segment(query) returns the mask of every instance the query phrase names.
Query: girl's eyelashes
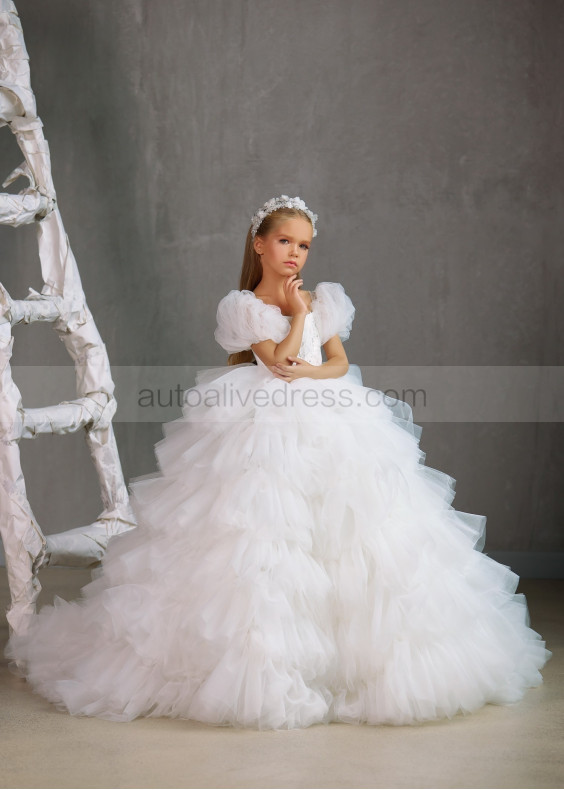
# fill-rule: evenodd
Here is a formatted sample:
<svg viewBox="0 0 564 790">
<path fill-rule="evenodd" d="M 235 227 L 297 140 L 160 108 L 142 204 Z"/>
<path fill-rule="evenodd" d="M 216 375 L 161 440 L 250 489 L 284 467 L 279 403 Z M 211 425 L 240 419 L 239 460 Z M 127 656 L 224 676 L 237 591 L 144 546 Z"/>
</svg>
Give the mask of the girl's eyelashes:
<svg viewBox="0 0 564 790">
<path fill-rule="evenodd" d="M 300 245 L 303 248 L 307 251 L 309 248 L 310 247 L 306 244 L 304 243 Z M 282 238 L 279 240 L 281 243 L 288 242 L 290 240 Z"/>
</svg>

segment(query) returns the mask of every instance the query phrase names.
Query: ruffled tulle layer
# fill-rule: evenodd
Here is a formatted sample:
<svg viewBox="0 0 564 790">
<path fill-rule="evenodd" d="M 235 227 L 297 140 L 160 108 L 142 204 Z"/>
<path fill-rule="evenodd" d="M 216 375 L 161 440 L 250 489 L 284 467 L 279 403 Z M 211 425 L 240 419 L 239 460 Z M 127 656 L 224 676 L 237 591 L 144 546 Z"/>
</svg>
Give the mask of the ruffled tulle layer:
<svg viewBox="0 0 564 790">
<path fill-rule="evenodd" d="M 488 702 L 507 703 L 520 700 L 525 689 L 543 682 L 539 670 L 550 656 L 540 636 L 530 628 L 525 597 L 514 593 L 519 577 L 481 552 L 486 518 L 453 509 L 454 479 L 425 465 L 410 407 L 363 386 L 356 365 L 342 379 L 302 379 L 287 385 L 253 364 L 200 371 L 196 386 L 187 392 L 182 417 L 163 426 L 164 438 L 154 446 L 160 471 L 134 479 L 129 486 L 139 528 L 111 539 L 104 561 L 76 602 L 58 598 L 36 616 L 28 633 L 12 636 L 6 650 L 13 671 L 25 674 L 33 689 L 69 713 L 126 722 L 138 716 L 182 717 L 212 724 L 283 729 L 333 721 L 406 724 L 473 711 Z"/>
</svg>

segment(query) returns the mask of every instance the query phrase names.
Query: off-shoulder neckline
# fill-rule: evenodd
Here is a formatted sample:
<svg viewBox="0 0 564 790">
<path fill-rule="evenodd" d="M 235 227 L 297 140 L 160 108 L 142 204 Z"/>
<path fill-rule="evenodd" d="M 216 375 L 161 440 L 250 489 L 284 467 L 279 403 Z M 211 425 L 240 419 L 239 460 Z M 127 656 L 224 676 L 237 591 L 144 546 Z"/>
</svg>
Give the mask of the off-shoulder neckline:
<svg viewBox="0 0 564 790">
<path fill-rule="evenodd" d="M 281 309 L 278 305 L 274 305 L 266 303 L 255 294 L 252 290 L 248 289 L 248 293 L 252 294 L 252 296 L 266 306 L 274 309 L 278 311 L 282 317 L 289 319 L 293 318 L 293 316 L 285 315 L 281 313 Z M 306 314 L 306 317 L 313 314 L 317 298 L 316 288 L 309 292 L 311 297 L 310 308 Z"/>
</svg>

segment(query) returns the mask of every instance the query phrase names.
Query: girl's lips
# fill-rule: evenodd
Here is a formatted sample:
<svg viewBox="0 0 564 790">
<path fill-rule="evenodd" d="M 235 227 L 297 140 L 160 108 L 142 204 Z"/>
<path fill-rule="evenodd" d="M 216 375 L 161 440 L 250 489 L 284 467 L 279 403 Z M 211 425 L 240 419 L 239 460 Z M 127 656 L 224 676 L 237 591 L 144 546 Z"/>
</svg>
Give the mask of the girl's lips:
<svg viewBox="0 0 564 790">
<path fill-rule="evenodd" d="M 285 262 L 285 265 L 287 265 L 295 267 L 298 266 L 295 263 L 291 262 Z"/>
</svg>

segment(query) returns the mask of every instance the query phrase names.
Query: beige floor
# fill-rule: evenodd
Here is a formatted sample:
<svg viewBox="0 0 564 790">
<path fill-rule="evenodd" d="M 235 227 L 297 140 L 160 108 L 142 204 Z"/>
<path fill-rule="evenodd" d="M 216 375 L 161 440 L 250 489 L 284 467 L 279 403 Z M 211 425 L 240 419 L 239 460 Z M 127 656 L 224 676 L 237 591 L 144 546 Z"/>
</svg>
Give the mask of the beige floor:
<svg viewBox="0 0 564 790">
<path fill-rule="evenodd" d="M 522 703 L 507 707 L 488 705 L 473 715 L 411 727 L 354 726 L 335 723 L 299 730 L 262 732 L 212 727 L 184 720 L 140 719 L 126 724 L 66 715 L 32 692 L 25 682 L 8 672 L 5 659 L 0 664 L 0 786 L 4 788 L 125 788 L 188 787 L 270 788 L 353 787 L 562 788 L 564 784 L 564 581 L 524 580 L 519 589 L 527 595 L 533 627 L 543 635 L 554 655 L 544 670 L 545 685 L 528 691 Z M 46 569 L 41 576 L 43 587 L 39 603 L 51 603 L 55 591 L 69 600 L 90 577 L 88 571 Z M 2 650 L 8 634 L 4 613 L 8 603 L 7 579 L 3 567 L 0 571 L 0 646 Z"/>
</svg>

